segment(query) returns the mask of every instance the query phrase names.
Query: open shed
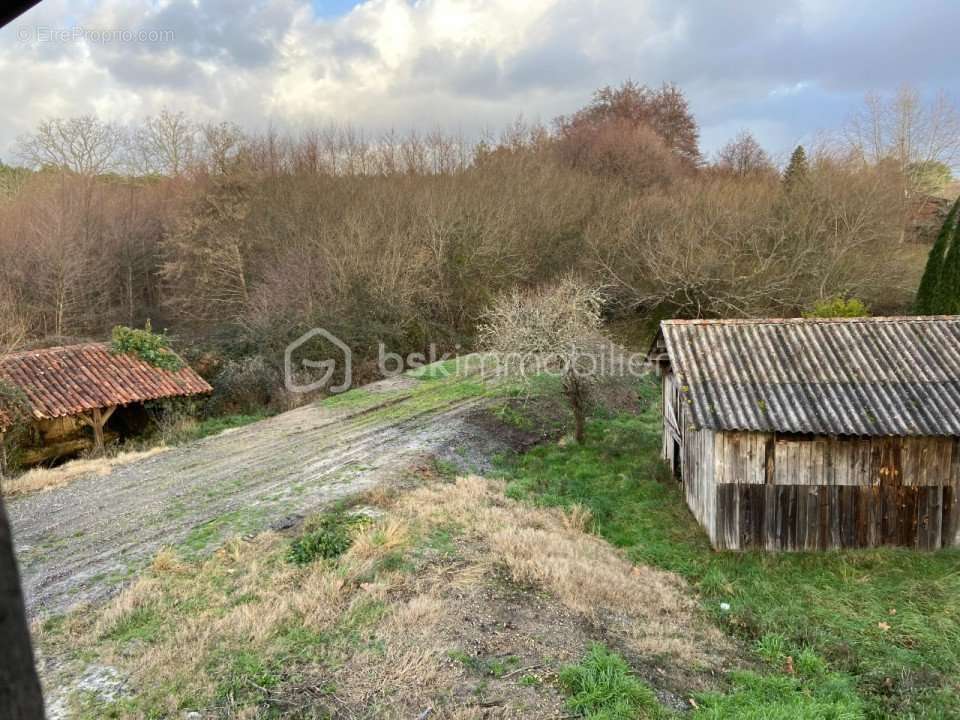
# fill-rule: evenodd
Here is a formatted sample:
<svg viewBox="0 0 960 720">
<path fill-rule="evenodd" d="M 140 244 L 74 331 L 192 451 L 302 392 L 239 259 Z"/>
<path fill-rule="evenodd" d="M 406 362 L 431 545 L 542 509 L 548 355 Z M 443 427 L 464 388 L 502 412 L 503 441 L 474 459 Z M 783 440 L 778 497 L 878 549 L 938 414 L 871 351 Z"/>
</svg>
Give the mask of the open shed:
<svg viewBox="0 0 960 720">
<path fill-rule="evenodd" d="M 103 446 L 107 425 L 117 409 L 152 400 L 189 396 L 211 392 L 211 386 L 186 365 L 176 371 L 161 369 L 131 354 L 114 354 L 106 343 L 88 343 L 9 354 L 0 361 L 0 381 L 9 386 L 19 395 L 28 415 L 36 443 L 25 455 L 27 465 L 74 454 L 84 449 Z M 12 423 L 12 413 L 0 408 L 0 434 L 9 430 Z"/>
<path fill-rule="evenodd" d="M 848 319 L 676 320 L 662 322 L 651 352 L 662 377 L 663 439 L 662 455 L 682 483 L 687 504 L 717 549 L 817 550 L 894 545 L 928 549 L 960 546 L 960 317 L 888 317 Z"/>
</svg>

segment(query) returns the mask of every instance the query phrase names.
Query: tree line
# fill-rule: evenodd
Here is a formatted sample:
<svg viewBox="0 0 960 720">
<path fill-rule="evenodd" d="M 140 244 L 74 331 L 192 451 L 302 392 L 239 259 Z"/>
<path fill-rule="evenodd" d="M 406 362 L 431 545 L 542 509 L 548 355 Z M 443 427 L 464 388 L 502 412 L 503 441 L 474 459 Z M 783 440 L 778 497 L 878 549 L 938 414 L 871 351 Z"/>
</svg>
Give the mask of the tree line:
<svg viewBox="0 0 960 720">
<path fill-rule="evenodd" d="M 629 82 L 600 90 L 584 108 L 545 127 L 519 122 L 474 144 L 442 133 L 370 136 L 350 127 L 250 134 L 233 125 L 195 123 L 183 114 L 164 112 L 130 129 L 89 117 L 47 120 L 18 142 L 18 167 L 0 167 L 0 338 L 15 338 L 20 346 L 106 336 L 114 325 L 162 327 L 210 361 L 211 368 L 259 378 L 267 397 L 286 343 L 312 327 L 325 327 L 351 344 L 360 363 L 359 377 L 372 368 L 378 341 L 400 352 L 473 347 L 479 316 L 495 297 L 514 288 L 532 289 L 575 274 L 604 292 L 608 312 L 622 317 L 799 315 L 827 298 L 856 297 L 878 312 L 909 311 L 922 268 L 904 243 L 911 212 L 956 156 L 956 144 L 941 136 L 957 118 L 951 105 L 923 103 L 908 89 L 886 105 L 875 101 L 831 141 L 795 153 L 784 173 L 747 131 L 735 138 L 712 159 L 702 156 L 696 122 L 680 89 L 672 85 L 652 88 Z M 871 117 L 878 133 L 863 131 Z"/>
</svg>

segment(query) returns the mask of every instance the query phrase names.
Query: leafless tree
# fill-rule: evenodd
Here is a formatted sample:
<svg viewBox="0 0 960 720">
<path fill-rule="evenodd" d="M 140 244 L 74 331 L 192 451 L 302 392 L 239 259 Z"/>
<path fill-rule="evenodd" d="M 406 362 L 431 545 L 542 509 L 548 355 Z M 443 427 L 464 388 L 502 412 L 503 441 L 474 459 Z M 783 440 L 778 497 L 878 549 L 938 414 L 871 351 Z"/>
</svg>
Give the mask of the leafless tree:
<svg viewBox="0 0 960 720">
<path fill-rule="evenodd" d="M 849 147 L 867 162 L 874 164 L 892 161 L 906 179 L 910 177 L 910 165 L 938 162 L 950 167 L 960 160 L 960 112 L 943 91 L 928 101 L 924 101 L 919 92 L 911 86 L 904 85 L 890 98 L 873 93 L 866 96 L 863 107 L 851 116 L 844 130 L 844 137 Z"/>
<path fill-rule="evenodd" d="M 518 360 L 516 369 L 525 377 L 532 367 L 546 371 L 558 371 L 562 374 L 563 390 L 574 416 L 576 441 L 584 443 L 590 386 L 595 379 L 586 371 L 585 366 L 591 366 L 602 341 L 601 333 L 603 297 L 600 292 L 572 278 L 565 278 L 555 285 L 534 291 L 513 290 L 495 299 L 484 315 L 478 330 L 478 335 L 483 346 L 500 353 L 508 364 Z"/>
<path fill-rule="evenodd" d="M 201 138 L 200 145 L 200 154 L 210 172 L 222 174 L 227 172 L 230 164 L 240 151 L 245 139 L 245 135 L 242 129 L 234 123 L 226 122 L 219 123 L 203 123 L 199 129 Z"/>
<path fill-rule="evenodd" d="M 899 240 L 898 187 L 881 168 L 869 170 L 821 160 L 811 170 L 811 181 L 800 191 L 784 196 L 774 175 L 749 178 L 720 177 L 707 183 L 693 182 L 665 193 L 636 198 L 622 212 L 598 212 L 587 238 L 599 273 L 613 297 L 635 311 L 662 307 L 679 316 L 693 317 L 794 316 L 817 300 L 839 294 L 862 299 L 874 306 L 894 306 L 904 300 L 914 279 L 895 269 L 901 262 L 896 246 Z M 903 284 L 890 280 L 898 276 Z"/>
<path fill-rule="evenodd" d="M 147 117 L 139 127 L 133 132 L 131 155 L 137 171 L 148 174 L 162 174 L 177 176 L 186 171 L 195 159 L 198 141 L 198 127 L 181 112 L 175 113 L 164 108 L 158 115 Z"/>
<path fill-rule="evenodd" d="M 756 173 L 771 172 L 774 168 L 769 156 L 749 131 L 744 130 L 722 148 L 718 153 L 717 166 L 736 175 L 743 176 Z"/>
<path fill-rule="evenodd" d="M 88 115 L 69 119 L 54 118 L 42 121 L 34 133 L 22 136 L 18 140 L 18 156 L 31 167 L 51 166 L 72 171 L 81 175 L 92 177 L 114 169 L 119 165 L 125 140 L 125 131 L 118 125 Z"/>
<path fill-rule="evenodd" d="M 645 127 L 656 133 L 671 151 L 682 161 L 691 167 L 697 166 L 701 159 L 699 147 L 699 130 L 683 93 L 676 85 L 666 83 L 656 89 L 627 80 L 619 88 L 605 87 L 596 92 L 590 104 L 570 117 L 559 117 L 556 122 L 558 132 L 561 138 L 570 132 L 587 126 L 596 128 L 612 121 L 628 124 L 633 127 Z"/>
</svg>

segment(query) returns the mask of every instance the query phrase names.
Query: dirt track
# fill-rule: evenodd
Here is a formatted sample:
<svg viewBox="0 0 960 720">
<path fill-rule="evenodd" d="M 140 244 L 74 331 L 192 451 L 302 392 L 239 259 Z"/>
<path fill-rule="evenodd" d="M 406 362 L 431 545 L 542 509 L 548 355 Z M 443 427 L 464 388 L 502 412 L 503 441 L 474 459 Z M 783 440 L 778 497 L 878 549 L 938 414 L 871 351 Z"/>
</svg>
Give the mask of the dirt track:
<svg viewBox="0 0 960 720">
<path fill-rule="evenodd" d="M 451 381 L 421 381 L 404 378 L 378 383 L 329 403 L 311 405 L 226 433 L 172 449 L 146 460 L 115 469 L 108 477 L 83 477 L 65 487 L 10 501 L 9 508 L 30 616 L 62 612 L 81 602 L 97 601 L 115 591 L 163 546 L 176 546 L 184 553 L 203 553 L 231 534 L 254 532 L 282 524 L 340 498 L 367 489 L 431 454 L 470 465 L 505 447 L 504 441 L 469 420 L 484 401 L 483 395 L 453 391 Z"/>
</svg>

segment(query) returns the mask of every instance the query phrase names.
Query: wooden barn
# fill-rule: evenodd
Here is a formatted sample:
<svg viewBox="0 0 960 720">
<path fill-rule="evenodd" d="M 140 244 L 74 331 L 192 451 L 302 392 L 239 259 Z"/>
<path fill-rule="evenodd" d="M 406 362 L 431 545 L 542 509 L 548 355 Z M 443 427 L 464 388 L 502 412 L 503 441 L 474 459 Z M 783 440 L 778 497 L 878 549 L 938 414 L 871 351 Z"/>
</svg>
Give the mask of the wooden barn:
<svg viewBox="0 0 960 720">
<path fill-rule="evenodd" d="M 101 447 L 111 434 L 110 422 L 117 423 L 125 410 L 150 400 L 190 396 L 209 392 L 213 389 L 188 366 L 174 372 L 160 369 L 133 355 L 113 353 L 107 343 L 89 343 L 9 354 L 0 360 L 0 383 L 12 389 L 28 417 L 32 438 L 23 455 L 23 464 L 32 464 L 72 455 L 86 449 Z M 0 407 L 0 437 L 11 429 L 13 410 Z"/>
<path fill-rule="evenodd" d="M 688 505 L 717 549 L 816 550 L 894 545 L 931 550 L 960 544 L 960 317 L 882 317 L 847 319 L 731 320 L 664 321 L 650 352 L 662 375 L 663 455 L 681 481 Z"/>
</svg>

